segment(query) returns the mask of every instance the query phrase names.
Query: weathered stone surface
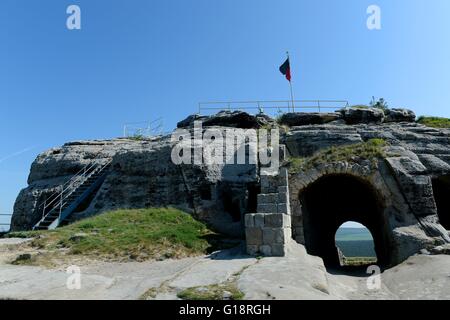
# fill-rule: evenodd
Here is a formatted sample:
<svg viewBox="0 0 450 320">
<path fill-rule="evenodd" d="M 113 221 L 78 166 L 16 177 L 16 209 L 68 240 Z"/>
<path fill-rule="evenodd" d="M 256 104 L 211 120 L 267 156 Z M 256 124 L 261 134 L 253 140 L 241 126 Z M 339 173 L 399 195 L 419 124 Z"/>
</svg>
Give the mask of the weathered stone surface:
<svg viewBox="0 0 450 320">
<path fill-rule="evenodd" d="M 329 148 L 333 146 L 337 146 L 353 144 L 362 142 L 361 136 L 354 127 L 349 126 L 323 125 L 318 126 L 309 126 L 297 127 L 287 133 L 282 141 L 286 146 L 291 156 L 303 157 L 307 157 L 312 155 L 319 150 Z"/>
<path fill-rule="evenodd" d="M 172 144 L 169 136 L 139 140 L 133 139 L 122 139 L 68 143 L 60 148 L 54 148 L 39 155 L 32 165 L 27 188 L 21 191 L 16 201 L 11 226 L 13 230 L 30 229 L 42 216 L 40 205 L 78 171 L 95 159 L 100 160 L 112 159 L 111 171 L 87 208 L 72 215 L 76 219 L 116 209 L 129 208 L 140 208 L 166 206 L 175 206 L 195 214 L 198 218 L 211 224 L 223 233 L 238 236 L 244 233 L 239 217 L 247 211 L 249 191 L 258 183 L 257 165 L 176 165 L 171 161 Z"/>
<path fill-rule="evenodd" d="M 263 243 L 263 233 L 261 228 L 253 227 L 249 227 L 251 228 L 246 228 L 245 233 L 246 231 L 246 239 L 247 245 L 259 245 Z"/>
<path fill-rule="evenodd" d="M 283 214 L 281 213 L 270 213 L 272 214 L 267 214 L 265 217 L 265 225 L 266 227 L 277 228 L 281 228 L 284 226 L 283 223 Z"/>
<path fill-rule="evenodd" d="M 414 122 L 416 118 L 416 117 L 415 113 L 411 110 L 398 108 L 394 108 L 392 109 L 388 109 L 384 111 L 386 118 L 385 116 L 384 122 Z"/>
<path fill-rule="evenodd" d="M 383 110 L 375 108 L 356 108 L 348 107 L 340 110 L 339 111 L 342 115 L 343 118 L 347 124 L 355 124 L 382 123 L 385 117 Z"/>
<path fill-rule="evenodd" d="M 280 124 L 290 126 L 301 126 L 308 125 L 323 124 L 338 120 L 343 116 L 339 113 L 335 112 L 331 113 L 305 112 L 296 112 L 294 113 L 289 113 L 283 114 L 279 121 Z"/>
<path fill-rule="evenodd" d="M 251 128 L 258 128 L 274 121 L 267 115 L 261 114 L 254 116 L 242 111 L 226 111 L 226 110 L 210 116 L 191 115 L 177 124 L 177 127 L 180 128 L 192 127 L 194 125 L 194 121 L 202 121 L 202 127 L 218 126 L 238 128 L 248 129 Z"/>
<path fill-rule="evenodd" d="M 342 116 L 348 124 L 344 124 L 334 121 L 324 124 L 295 126 L 279 137 L 289 156 L 298 157 L 311 156 L 320 150 L 358 143 L 376 138 L 385 140 L 389 145 L 385 148 L 386 158 L 375 162 L 368 159 L 353 159 L 319 165 L 307 172 L 301 174 L 301 178 L 290 180 L 290 188 L 283 176 L 286 172 L 281 170 L 279 176 L 260 176 L 260 165 L 174 165 L 171 160 L 172 144 L 168 136 L 144 140 L 118 139 L 99 141 L 75 141 L 58 148 L 54 148 L 39 155 L 32 165 L 27 188 L 21 191 L 16 201 L 12 225 L 13 230 L 30 229 L 42 216 L 39 205 L 79 170 L 96 159 L 103 161 L 112 160 L 111 172 L 90 203 L 88 207 L 74 215 L 76 219 L 120 208 L 139 208 L 174 205 L 192 213 L 201 220 L 209 222 L 221 232 L 238 236 L 243 236 L 245 226 L 257 228 L 261 231 L 251 231 L 250 239 L 254 239 L 250 249 L 259 251 L 263 241 L 262 228 L 283 228 L 292 227 L 293 237 L 300 242 L 305 241 L 302 203 L 298 191 L 325 175 L 339 174 L 356 176 L 367 184 L 373 186 L 379 194 L 379 204 L 385 209 L 386 223 L 383 230 L 389 230 L 400 260 L 425 248 L 449 241 L 448 234 L 439 222 L 433 182 L 437 178 L 450 175 L 450 130 L 431 128 L 410 121 L 413 116 L 407 111 L 398 110 L 388 111 L 384 122 L 379 109 L 341 110 Z M 180 123 L 180 127 L 190 127 L 195 119 L 201 119 L 208 125 L 225 127 L 214 127 L 224 131 L 231 126 L 246 128 L 257 127 L 264 121 L 272 120 L 262 115 L 252 116 L 236 112 L 225 112 L 209 117 L 192 116 Z M 284 215 L 280 221 L 277 212 L 289 213 L 291 209 L 293 214 L 292 223 L 289 215 Z M 272 255 L 277 251 L 273 242 L 271 249 Z M 345 201 L 353 201 L 350 193 Z M 246 212 L 260 212 L 250 216 Z"/>
</svg>

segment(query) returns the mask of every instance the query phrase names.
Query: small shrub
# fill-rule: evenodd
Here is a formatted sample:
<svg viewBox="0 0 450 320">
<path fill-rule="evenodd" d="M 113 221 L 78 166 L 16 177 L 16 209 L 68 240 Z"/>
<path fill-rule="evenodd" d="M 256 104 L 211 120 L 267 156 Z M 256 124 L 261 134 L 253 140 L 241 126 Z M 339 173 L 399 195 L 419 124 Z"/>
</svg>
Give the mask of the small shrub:
<svg viewBox="0 0 450 320">
<path fill-rule="evenodd" d="M 372 99 L 370 103 L 370 107 L 379 109 L 384 110 L 390 109 L 387 103 L 384 98 L 381 98 L 376 101 L 375 97 L 372 97 Z"/>
</svg>

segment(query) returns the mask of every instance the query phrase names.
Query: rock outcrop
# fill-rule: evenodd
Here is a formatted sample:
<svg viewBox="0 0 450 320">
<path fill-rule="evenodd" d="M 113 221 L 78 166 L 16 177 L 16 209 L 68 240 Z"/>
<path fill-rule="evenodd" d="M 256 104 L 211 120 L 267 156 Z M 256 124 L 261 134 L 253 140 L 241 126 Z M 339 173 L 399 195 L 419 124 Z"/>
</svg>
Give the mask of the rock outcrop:
<svg viewBox="0 0 450 320">
<path fill-rule="evenodd" d="M 348 124 L 355 124 L 362 123 L 366 124 L 371 123 L 381 123 L 384 121 L 385 117 L 383 110 L 376 108 L 348 107 L 341 110 L 340 111 L 344 120 Z"/>
<path fill-rule="evenodd" d="M 202 121 L 202 126 L 205 127 L 217 126 L 239 128 L 247 129 L 254 128 L 258 128 L 274 121 L 271 118 L 263 114 L 259 114 L 254 116 L 242 111 L 227 111 L 225 110 L 211 116 L 191 115 L 177 124 L 177 128 L 184 128 L 193 127 L 195 121 Z"/>
<path fill-rule="evenodd" d="M 280 125 L 294 126 L 298 126 L 319 124 L 323 124 L 338 120 L 342 118 L 341 114 L 337 112 L 331 113 L 318 113 L 320 112 L 306 113 L 295 112 L 293 113 L 287 113 L 282 115 L 279 121 Z"/>
<path fill-rule="evenodd" d="M 290 215 L 290 236 L 309 250 L 313 250 L 307 240 L 313 229 L 320 229 L 322 225 L 312 223 L 308 217 L 308 211 L 314 211 L 314 186 L 321 184 L 344 195 L 338 199 L 335 208 L 365 209 L 354 195 L 359 194 L 374 205 L 366 210 L 377 217 L 361 217 L 370 227 L 380 256 L 390 265 L 398 263 L 417 252 L 450 242 L 448 231 L 449 212 L 445 195 L 450 193 L 450 130 L 431 128 L 412 122 L 416 115 L 407 110 L 394 109 L 384 112 L 380 109 L 347 108 L 335 113 L 324 114 L 310 113 L 286 114 L 280 121 L 291 128 L 281 130 L 280 144 L 284 145 L 289 157 L 303 158 L 309 157 L 324 149 L 361 143 L 373 139 L 383 139 L 387 145 L 384 149 L 385 156 L 378 159 L 358 159 L 358 155 L 334 162 L 328 162 L 289 175 L 290 207 L 282 213 Z M 95 160 L 112 160 L 111 172 L 93 196 L 76 210 L 74 220 L 114 209 L 165 206 L 177 206 L 208 222 L 222 232 L 243 237 L 245 216 L 252 212 L 253 218 L 262 214 L 273 214 L 278 212 L 259 212 L 258 201 L 269 196 L 258 196 L 261 192 L 260 164 L 175 165 L 171 160 L 173 143 L 168 135 L 149 139 L 122 139 L 72 142 L 42 153 L 32 165 L 27 188 L 21 191 L 16 201 L 12 223 L 12 230 L 29 230 L 42 216 L 40 206 L 50 194 L 60 189 L 61 185 L 86 165 Z M 203 126 L 225 131 L 231 127 L 244 128 L 258 128 L 275 122 L 269 117 L 262 115 L 253 116 L 240 111 L 226 112 L 211 116 L 190 116 L 179 123 L 178 127 L 192 130 L 194 120 L 201 120 Z M 329 227 L 334 229 L 334 224 L 349 216 L 339 216 Z M 346 184 L 335 186 L 341 177 Z M 322 202 L 336 198 L 326 196 Z M 322 221 L 324 227 L 328 221 Z M 283 229 L 283 238 L 287 233 Z"/>
</svg>

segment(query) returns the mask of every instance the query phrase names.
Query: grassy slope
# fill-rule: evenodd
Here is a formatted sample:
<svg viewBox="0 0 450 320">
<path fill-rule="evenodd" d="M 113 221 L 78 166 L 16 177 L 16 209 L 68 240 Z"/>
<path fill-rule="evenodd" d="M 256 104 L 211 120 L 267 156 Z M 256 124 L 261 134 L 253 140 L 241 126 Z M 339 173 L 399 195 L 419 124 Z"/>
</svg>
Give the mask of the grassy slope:
<svg viewBox="0 0 450 320">
<path fill-rule="evenodd" d="M 117 260 L 131 259 L 140 261 L 153 258 L 159 259 L 170 258 L 177 258 L 207 253 L 219 239 L 218 235 L 208 229 L 206 225 L 193 219 L 190 215 L 173 208 L 154 208 L 152 209 L 128 210 L 121 210 L 110 212 L 80 221 L 76 223 L 50 231 L 27 232 L 23 233 L 12 233 L 8 236 L 36 237 L 31 243 L 34 247 L 52 252 L 63 250 L 69 254 L 80 255 Z"/>
<path fill-rule="evenodd" d="M 436 117 L 432 117 L 422 116 L 416 121 L 419 123 L 430 127 L 439 128 L 450 128 L 450 119 L 446 118 Z"/>
<path fill-rule="evenodd" d="M 312 156 L 307 158 L 290 158 L 290 173 L 296 173 L 301 171 L 310 169 L 320 164 L 337 162 L 342 161 L 353 161 L 356 159 L 362 159 L 373 160 L 378 158 L 382 158 L 385 156 L 383 148 L 386 146 L 386 142 L 381 139 L 371 139 L 366 142 L 329 148 L 318 152 Z"/>
</svg>

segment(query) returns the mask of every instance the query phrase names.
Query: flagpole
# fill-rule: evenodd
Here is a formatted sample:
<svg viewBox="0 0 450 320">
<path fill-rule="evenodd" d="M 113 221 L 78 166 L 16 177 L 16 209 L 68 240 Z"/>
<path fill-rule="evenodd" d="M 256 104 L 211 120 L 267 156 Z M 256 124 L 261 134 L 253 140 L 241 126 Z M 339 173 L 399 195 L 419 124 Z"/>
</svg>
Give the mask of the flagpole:
<svg viewBox="0 0 450 320">
<path fill-rule="evenodd" d="M 292 111 L 295 112 L 294 100 L 293 93 L 292 84 L 290 79 L 289 82 L 290 90 L 292 105 Z M 287 55 L 288 61 L 289 59 L 290 70 L 292 70 L 290 58 L 288 50 L 286 53 Z"/>
</svg>

